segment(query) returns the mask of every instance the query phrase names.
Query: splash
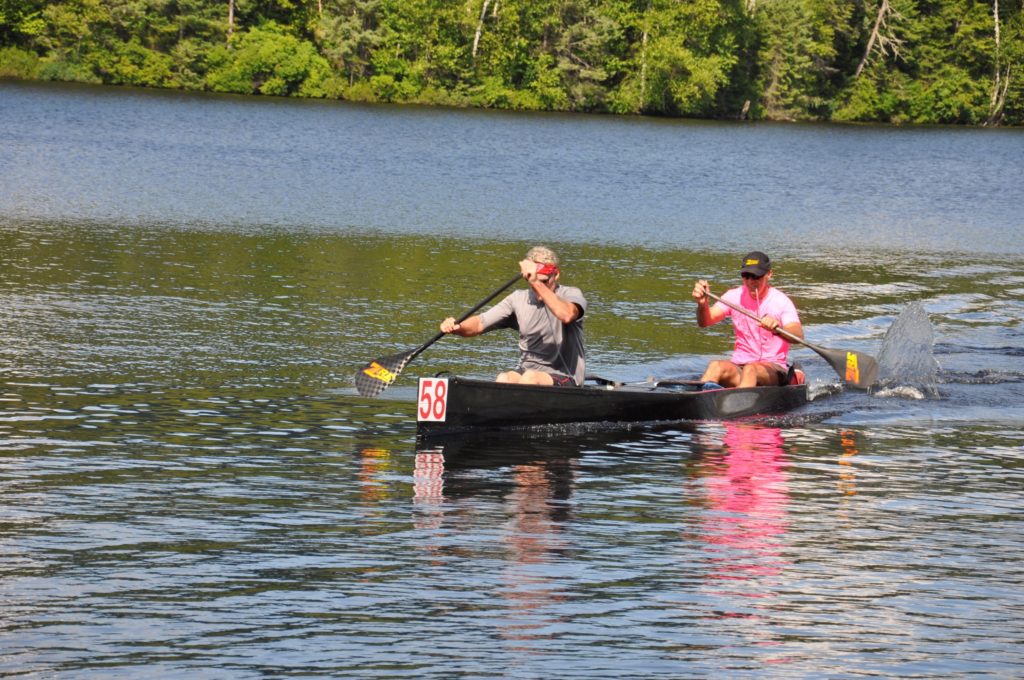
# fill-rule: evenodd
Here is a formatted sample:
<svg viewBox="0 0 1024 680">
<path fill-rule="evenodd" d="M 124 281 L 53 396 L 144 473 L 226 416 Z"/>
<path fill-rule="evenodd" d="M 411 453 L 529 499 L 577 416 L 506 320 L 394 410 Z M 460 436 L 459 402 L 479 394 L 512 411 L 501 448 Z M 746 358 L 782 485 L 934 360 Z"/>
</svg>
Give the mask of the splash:
<svg viewBox="0 0 1024 680">
<path fill-rule="evenodd" d="M 935 398 L 939 396 L 937 388 L 939 366 L 932 352 L 934 337 L 933 328 L 926 311 L 921 303 L 915 302 L 907 306 L 896 319 L 885 335 L 879 357 L 879 384 L 872 389 L 872 395 L 916 399 Z"/>
</svg>

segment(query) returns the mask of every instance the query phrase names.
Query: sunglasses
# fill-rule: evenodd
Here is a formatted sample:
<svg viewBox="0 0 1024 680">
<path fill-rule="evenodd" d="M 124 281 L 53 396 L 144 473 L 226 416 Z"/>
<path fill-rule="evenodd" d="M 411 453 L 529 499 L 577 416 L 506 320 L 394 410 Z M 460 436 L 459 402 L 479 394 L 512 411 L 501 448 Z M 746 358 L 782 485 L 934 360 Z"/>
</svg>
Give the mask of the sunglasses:
<svg viewBox="0 0 1024 680">
<path fill-rule="evenodd" d="M 762 279 L 764 275 L 758 276 L 751 273 L 744 272 L 741 275 L 743 279 L 749 279 L 758 280 Z"/>
</svg>

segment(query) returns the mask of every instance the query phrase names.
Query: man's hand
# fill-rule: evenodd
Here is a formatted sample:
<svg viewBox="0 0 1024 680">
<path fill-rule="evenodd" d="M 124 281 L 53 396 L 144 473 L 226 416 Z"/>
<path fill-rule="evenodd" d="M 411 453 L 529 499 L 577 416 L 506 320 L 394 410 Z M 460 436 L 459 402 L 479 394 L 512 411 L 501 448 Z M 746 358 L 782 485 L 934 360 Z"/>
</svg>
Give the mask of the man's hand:
<svg viewBox="0 0 1024 680">
<path fill-rule="evenodd" d="M 523 278 L 532 283 L 533 282 L 538 280 L 537 271 L 539 269 L 540 265 L 532 260 L 528 259 L 524 259 L 519 262 L 519 264 Z"/>
<path fill-rule="evenodd" d="M 444 333 L 449 334 L 454 332 L 460 329 L 460 324 L 456 323 L 455 317 L 448 317 L 441 322 L 440 326 L 440 330 Z"/>
<path fill-rule="evenodd" d="M 710 289 L 708 281 L 704 280 L 698 280 L 694 286 L 692 293 L 692 296 L 698 304 L 708 304 L 709 300 L 708 296 Z"/>
</svg>

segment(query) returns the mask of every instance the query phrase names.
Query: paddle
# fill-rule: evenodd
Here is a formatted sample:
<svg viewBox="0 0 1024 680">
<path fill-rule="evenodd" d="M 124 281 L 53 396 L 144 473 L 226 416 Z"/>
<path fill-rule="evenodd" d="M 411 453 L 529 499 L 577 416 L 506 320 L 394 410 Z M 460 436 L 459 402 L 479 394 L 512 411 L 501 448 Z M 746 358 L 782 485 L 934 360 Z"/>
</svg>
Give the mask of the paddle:
<svg viewBox="0 0 1024 680">
<path fill-rule="evenodd" d="M 844 381 L 850 387 L 866 390 L 876 382 L 879 369 L 878 361 L 873 357 L 867 354 L 850 350 L 838 350 L 820 347 L 798 337 L 780 327 L 773 332 L 789 341 L 804 345 L 824 358 Z M 709 297 L 755 320 L 760 321 L 758 317 L 748 310 L 731 303 L 709 292 Z"/>
<path fill-rule="evenodd" d="M 374 360 L 364 366 L 355 373 L 354 380 L 356 388 L 360 395 L 368 397 L 376 396 L 393 383 L 407 364 L 430 346 L 447 334 L 440 332 L 423 344 L 410 351 L 398 353 Z M 522 275 L 518 274 L 456 320 L 458 324 L 464 321 L 485 305 L 514 284 L 522 279 Z"/>
</svg>

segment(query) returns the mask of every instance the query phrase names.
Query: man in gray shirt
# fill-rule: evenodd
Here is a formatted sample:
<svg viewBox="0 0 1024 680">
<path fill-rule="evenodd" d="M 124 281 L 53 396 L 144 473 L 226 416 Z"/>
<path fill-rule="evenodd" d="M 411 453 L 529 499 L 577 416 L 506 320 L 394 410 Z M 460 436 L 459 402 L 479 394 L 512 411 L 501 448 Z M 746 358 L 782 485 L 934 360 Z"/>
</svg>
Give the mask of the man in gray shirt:
<svg viewBox="0 0 1024 680">
<path fill-rule="evenodd" d="M 545 385 L 582 385 L 585 373 L 585 353 L 582 324 L 587 303 L 580 289 L 558 284 L 560 273 L 558 256 L 551 250 L 541 245 L 531 249 L 519 264 L 523 278 L 529 282 L 529 289 L 515 291 L 487 311 L 468 318 L 459 325 L 452 316 L 447 318 L 439 325 L 442 332 L 471 337 L 500 328 L 513 328 L 519 331 L 520 360 L 517 368 L 498 374 L 497 382 Z"/>
</svg>

